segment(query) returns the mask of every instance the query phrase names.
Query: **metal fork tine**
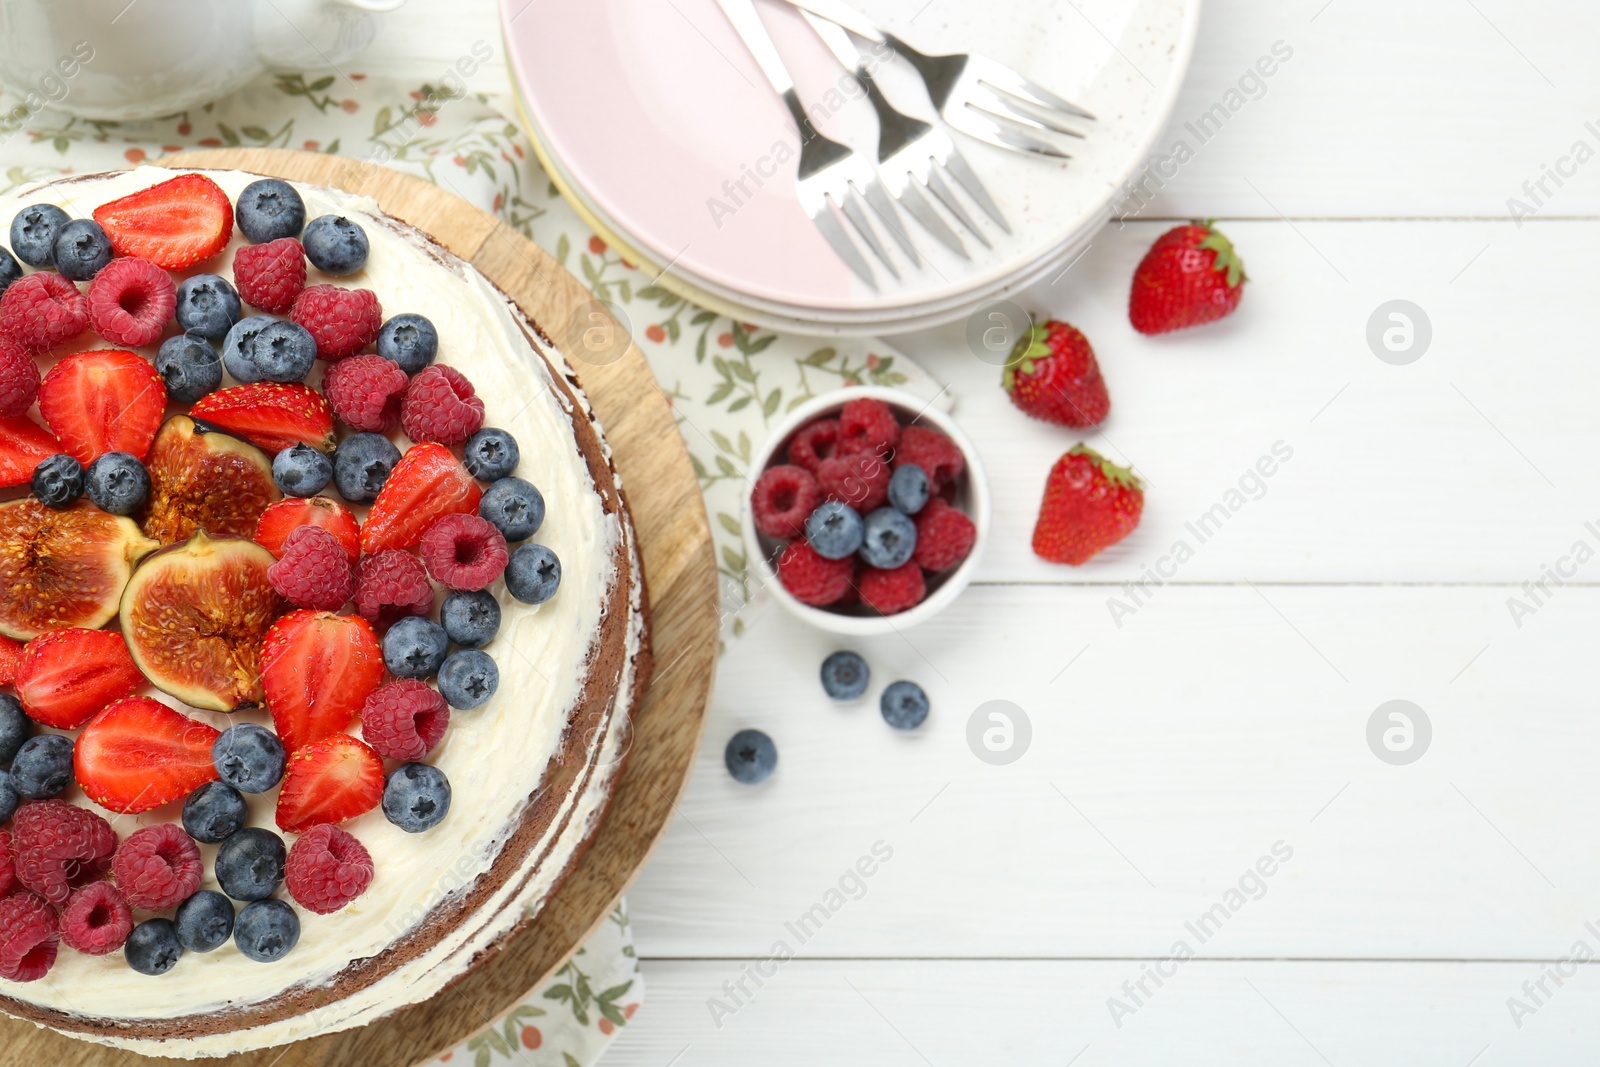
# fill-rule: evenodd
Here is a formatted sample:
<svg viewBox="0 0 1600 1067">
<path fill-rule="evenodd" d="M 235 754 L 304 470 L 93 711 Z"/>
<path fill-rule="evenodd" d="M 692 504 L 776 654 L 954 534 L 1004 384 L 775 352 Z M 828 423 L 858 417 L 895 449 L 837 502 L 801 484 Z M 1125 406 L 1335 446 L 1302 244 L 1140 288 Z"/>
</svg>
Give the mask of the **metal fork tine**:
<svg viewBox="0 0 1600 1067">
<path fill-rule="evenodd" d="M 927 188 L 952 215 L 987 249 L 993 246 L 976 223 L 967 213 L 940 174 L 941 165 L 938 169 L 930 169 L 927 178 Z"/>
<path fill-rule="evenodd" d="M 1085 133 L 1064 123 L 1051 112 L 1041 108 L 1024 99 L 1008 93 L 986 82 L 979 82 L 983 87 L 991 92 L 994 99 L 1009 113 L 1008 117 L 1037 127 L 1080 139 L 1086 139 Z"/>
<path fill-rule="evenodd" d="M 892 201 L 875 175 L 866 181 L 864 188 L 856 188 L 883 226 L 887 230 L 910 260 L 913 266 L 920 266 L 921 262 L 918 252 L 901 226 Z"/>
<path fill-rule="evenodd" d="M 825 202 L 820 212 L 813 217 L 813 222 L 836 253 L 852 270 L 861 279 L 876 292 L 878 288 L 870 267 L 849 238 L 843 227 L 833 215 Z"/>
<path fill-rule="evenodd" d="M 954 177 L 980 207 L 1005 233 L 1010 234 L 1011 230 L 1004 216 L 976 174 L 958 150 L 952 145 L 946 157 L 939 164 Z M 951 208 L 953 214 L 960 218 L 970 231 L 977 232 L 977 228 L 970 222 L 958 208 Z M 948 209 L 952 202 L 942 199 Z"/>
<path fill-rule="evenodd" d="M 908 180 L 901 193 L 899 203 L 933 236 L 962 259 L 970 259 L 969 255 L 958 235 L 940 217 L 920 190 L 916 180 Z M 963 220 L 965 224 L 969 224 L 968 220 Z"/>
<path fill-rule="evenodd" d="M 863 210 L 858 196 L 853 196 L 847 186 L 838 206 L 845 217 L 849 221 L 863 241 L 893 278 L 900 280 L 899 274 L 871 226 L 870 221 Z"/>
<path fill-rule="evenodd" d="M 969 102 L 965 107 L 965 113 L 959 121 L 953 121 L 952 125 L 969 135 L 1001 148 L 1013 151 L 1022 151 L 1057 159 L 1071 159 L 1071 155 L 1043 140 L 1035 137 L 1019 124 L 1011 124 L 1003 117 L 977 107 Z"/>
<path fill-rule="evenodd" d="M 1095 122 L 1095 115 L 1053 93 L 1017 72 L 985 56 L 973 56 L 970 61 L 974 66 L 979 80 L 989 83 L 992 87 L 1006 91 L 1028 100 L 1040 107 L 1063 112 Z"/>
</svg>

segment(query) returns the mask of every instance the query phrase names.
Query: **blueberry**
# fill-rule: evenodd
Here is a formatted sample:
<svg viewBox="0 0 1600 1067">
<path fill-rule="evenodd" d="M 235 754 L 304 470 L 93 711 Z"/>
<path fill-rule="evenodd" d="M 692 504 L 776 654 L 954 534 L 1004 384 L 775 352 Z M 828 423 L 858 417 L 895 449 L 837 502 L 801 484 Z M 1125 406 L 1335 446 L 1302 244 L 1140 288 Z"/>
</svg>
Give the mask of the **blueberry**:
<svg viewBox="0 0 1600 1067">
<path fill-rule="evenodd" d="M 192 792 L 183 804 L 181 818 L 184 829 L 197 841 L 210 844 L 220 843 L 242 827 L 248 821 L 248 811 L 243 797 L 237 789 L 221 781 L 211 781 Z"/>
<path fill-rule="evenodd" d="M 176 318 L 180 330 L 199 335 L 211 341 L 221 341 L 241 316 L 241 301 L 235 288 L 229 281 L 215 274 L 197 274 L 186 279 L 177 287 L 176 302 Z"/>
<path fill-rule="evenodd" d="M 841 650 L 833 653 L 824 660 L 821 667 L 821 681 L 826 694 L 832 699 L 838 701 L 851 701 L 860 698 L 868 688 L 870 680 L 870 670 L 864 659 L 858 654 L 852 651 Z"/>
<path fill-rule="evenodd" d="M 530 483 L 517 477 L 506 477 L 495 482 L 484 492 L 479 505 L 479 515 L 495 526 L 509 542 L 522 541 L 536 533 L 544 520 L 545 506 L 542 494 Z"/>
<path fill-rule="evenodd" d="M 274 962 L 284 957 L 295 947 L 300 935 L 300 921 L 294 909 L 284 901 L 274 898 L 256 900 L 244 908 L 239 914 L 234 926 L 234 940 L 240 951 L 250 959 L 260 962 Z"/>
<path fill-rule="evenodd" d="M 42 204 L 26 207 L 13 218 L 10 229 L 10 245 L 17 258 L 34 267 L 44 268 L 53 267 L 54 245 L 58 231 L 71 220 L 62 209 L 53 205 Z"/>
<path fill-rule="evenodd" d="M 922 468 L 913 464 L 905 464 L 895 468 L 889 483 L 888 498 L 891 506 L 906 515 L 913 515 L 919 512 L 926 504 L 930 494 L 929 480 Z"/>
<path fill-rule="evenodd" d="M 23 267 L 15 257 L 7 250 L 0 248 L 0 295 L 13 283 L 23 276 Z"/>
<path fill-rule="evenodd" d="M 376 344 L 377 354 L 396 363 L 409 375 L 415 374 L 433 362 L 437 354 L 438 342 L 437 330 L 429 319 L 418 314 L 406 313 L 395 316 L 382 325 Z"/>
<path fill-rule="evenodd" d="M 294 497 L 311 497 L 317 495 L 327 486 L 333 475 L 333 462 L 325 453 L 302 443 L 297 443 L 279 452 L 272 462 L 273 480 L 286 495 Z"/>
<path fill-rule="evenodd" d="M 863 541 L 863 521 L 859 513 L 849 505 L 836 501 L 827 501 L 820 505 L 808 518 L 805 527 L 806 539 L 819 556 L 832 560 L 844 559 L 861 548 Z"/>
<path fill-rule="evenodd" d="M 486 427 L 477 431 L 465 442 L 462 461 L 467 470 L 474 478 L 488 482 L 493 482 L 509 476 L 517 467 L 520 457 L 520 450 L 514 437 L 504 430 Z"/>
<path fill-rule="evenodd" d="M 246 186 L 238 198 L 235 211 L 235 220 L 240 230 L 252 244 L 259 244 L 282 238 L 299 236 L 305 224 L 306 214 L 304 202 L 296 190 L 286 182 L 275 178 L 268 178 L 255 181 Z"/>
<path fill-rule="evenodd" d="M 555 553 L 543 544 L 526 543 L 518 546 L 511 554 L 505 573 L 506 588 L 514 598 L 528 604 L 542 604 L 556 594 L 561 581 L 561 564 Z"/>
<path fill-rule="evenodd" d="M 274 732 L 260 725 L 244 723 L 226 728 L 212 744 L 212 761 L 222 781 L 243 793 L 263 793 L 275 786 L 283 777 L 287 755 L 282 743 Z"/>
<path fill-rule="evenodd" d="M 400 452 L 389 439 L 377 433 L 364 432 L 352 435 L 339 443 L 333 456 L 334 481 L 339 493 L 347 502 L 366 503 L 374 500 L 400 457 Z"/>
<path fill-rule="evenodd" d="M 342 216 L 324 215 L 312 220 L 305 226 L 301 241 L 307 258 L 313 265 L 326 274 L 334 276 L 347 276 L 360 271 L 365 265 L 368 255 L 368 239 L 359 225 Z"/>
<path fill-rule="evenodd" d="M 929 710 L 928 698 L 920 686 L 908 681 L 897 681 L 887 686 L 880 699 L 880 711 L 885 721 L 895 729 L 909 730 L 918 727 L 927 717 Z"/>
<path fill-rule="evenodd" d="M 241 384 L 250 384 L 263 380 L 265 375 L 254 359 L 254 343 L 259 335 L 279 320 L 267 315 L 256 315 L 242 319 L 229 329 L 223 342 L 221 356 L 228 374 Z"/>
<path fill-rule="evenodd" d="M 53 248 L 53 260 L 56 270 L 71 281 L 89 281 L 112 260 L 113 252 L 111 242 L 101 227 L 94 220 L 80 220 L 68 221 L 57 231 Z"/>
<path fill-rule="evenodd" d="M 385 665 L 398 678 L 423 679 L 438 673 L 448 652 L 449 640 L 443 627 L 423 616 L 408 616 L 395 622 L 382 637 L 382 648 Z"/>
<path fill-rule="evenodd" d="M 223 369 L 221 359 L 212 344 L 201 335 L 194 333 L 182 333 L 169 338 L 161 344 L 153 364 L 165 381 L 168 398 L 178 403 L 192 404 L 218 388 L 222 383 Z"/>
<path fill-rule="evenodd" d="M 438 673 L 438 689 L 452 708 L 464 710 L 478 707 L 487 701 L 496 691 L 499 679 L 497 664 L 487 653 L 474 649 L 464 649 L 451 654 L 444 662 Z"/>
<path fill-rule="evenodd" d="M 21 745 L 13 761 L 11 769 L 11 787 L 22 797 L 35 800 L 53 797 L 73 783 L 73 740 L 60 734 L 42 734 L 30 738 Z"/>
<path fill-rule="evenodd" d="M 217 852 L 215 864 L 215 876 L 223 892 L 237 901 L 255 901 L 270 897 L 283 880 L 286 860 L 286 848 L 280 836 L 262 828 L 247 827 L 238 831 L 222 842 Z"/>
<path fill-rule="evenodd" d="M 870 565 L 882 569 L 892 569 L 907 563 L 915 550 L 917 535 L 915 524 L 904 514 L 890 507 L 882 507 L 869 514 L 864 521 L 864 537 L 860 552 L 861 558 Z"/>
<path fill-rule="evenodd" d="M 58 453 L 43 460 L 35 468 L 30 480 L 30 488 L 34 496 L 48 507 L 59 510 L 68 508 L 75 504 L 85 491 L 86 473 L 82 464 L 72 456 L 64 453 Z"/>
<path fill-rule="evenodd" d="M 472 591 L 454 591 L 448 594 L 442 604 L 440 614 L 441 622 L 450 639 L 459 645 L 470 648 L 486 646 L 497 632 L 501 621 L 501 608 L 494 596 L 485 590 Z"/>
<path fill-rule="evenodd" d="M 771 776 L 777 764 L 777 750 L 771 738 L 763 732 L 755 729 L 745 729 L 734 734 L 727 744 L 724 755 L 726 767 L 733 778 L 743 784 L 757 784 Z"/>
<path fill-rule="evenodd" d="M 21 802 L 22 798 L 13 787 L 10 774 L 5 771 L 0 771 L 0 824 L 10 821 Z"/>
<path fill-rule="evenodd" d="M 0 693 L 0 764 L 11 765 L 23 743 L 32 735 L 32 721 L 25 713 L 18 698 L 10 694 Z"/>
<path fill-rule="evenodd" d="M 218 948 L 231 937 L 235 921 L 235 911 L 232 902 L 223 894 L 214 890 L 204 889 L 198 891 L 178 905 L 174 922 L 179 943 L 188 951 L 204 953 Z"/>
<path fill-rule="evenodd" d="M 130 515 L 144 504 L 151 486 L 148 471 L 137 458 L 127 452 L 107 452 L 92 461 L 86 472 L 86 492 L 92 502 L 103 510 L 115 515 Z"/>
<path fill-rule="evenodd" d="M 249 359 L 265 380 L 279 383 L 302 382 L 316 362 L 317 348 L 315 340 L 306 328 L 291 321 L 277 321 L 266 327 L 256 336 L 249 350 Z"/>
<path fill-rule="evenodd" d="M 123 947 L 124 956 L 129 966 L 138 973 L 155 976 L 163 974 L 172 969 L 184 953 L 175 924 L 169 919 L 153 917 L 134 926 Z"/>
<path fill-rule="evenodd" d="M 391 823 L 408 833 L 418 833 L 432 828 L 444 819 L 451 805 L 451 787 L 444 773 L 431 765 L 407 762 L 388 775 L 382 801 L 382 811 Z"/>
</svg>

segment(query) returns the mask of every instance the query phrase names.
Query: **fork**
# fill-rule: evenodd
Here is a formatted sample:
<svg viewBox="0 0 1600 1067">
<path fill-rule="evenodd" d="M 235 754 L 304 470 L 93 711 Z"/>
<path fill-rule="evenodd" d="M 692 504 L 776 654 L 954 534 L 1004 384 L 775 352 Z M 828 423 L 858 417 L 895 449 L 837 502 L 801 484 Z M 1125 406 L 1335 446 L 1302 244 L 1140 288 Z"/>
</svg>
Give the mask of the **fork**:
<svg viewBox="0 0 1600 1067">
<path fill-rule="evenodd" d="M 870 267 L 830 209 L 830 203 L 837 208 L 893 279 L 900 277 L 861 205 L 862 201 L 877 215 L 915 265 L 921 265 L 914 247 L 899 226 L 894 206 L 870 163 L 846 146 L 823 136 L 816 130 L 799 99 L 796 85 L 751 0 L 716 0 L 775 91 L 780 95 L 797 127 L 801 142 L 796 187 L 802 207 L 840 258 L 870 287 L 878 288 Z"/>
</svg>

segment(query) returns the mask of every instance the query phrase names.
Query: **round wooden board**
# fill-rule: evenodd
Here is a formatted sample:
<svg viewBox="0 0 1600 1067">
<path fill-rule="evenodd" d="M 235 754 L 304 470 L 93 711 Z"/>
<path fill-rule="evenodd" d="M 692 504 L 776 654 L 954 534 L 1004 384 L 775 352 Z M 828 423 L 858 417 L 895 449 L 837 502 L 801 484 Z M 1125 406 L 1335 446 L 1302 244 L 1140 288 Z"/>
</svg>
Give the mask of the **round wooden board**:
<svg viewBox="0 0 1600 1067">
<path fill-rule="evenodd" d="M 365 1067 L 417 1063 L 464 1039 L 539 985 L 572 954 L 605 917 L 647 859 L 663 830 L 692 766 L 709 700 L 718 642 L 718 586 L 712 539 L 700 490 L 669 407 L 639 349 L 630 343 L 621 357 L 605 365 L 577 364 L 580 380 L 606 433 L 637 528 L 651 604 L 655 675 L 636 713 L 631 753 L 607 816 L 586 855 L 531 925 L 507 941 L 499 952 L 438 997 L 362 1028 L 227 1059 L 239 1067 Z M 596 307 L 588 290 L 542 250 L 500 221 L 430 183 L 373 165 L 326 155 L 274 149 L 231 149 L 185 153 L 160 161 L 166 166 L 246 170 L 370 195 L 388 213 L 416 226 L 477 268 L 511 297 L 546 334 L 559 337 L 580 308 L 586 316 Z M 0 1063 L 96 1066 L 172 1062 L 106 1048 L 0 1016 Z M 152 979 L 151 997 L 160 997 L 160 981 Z"/>
</svg>

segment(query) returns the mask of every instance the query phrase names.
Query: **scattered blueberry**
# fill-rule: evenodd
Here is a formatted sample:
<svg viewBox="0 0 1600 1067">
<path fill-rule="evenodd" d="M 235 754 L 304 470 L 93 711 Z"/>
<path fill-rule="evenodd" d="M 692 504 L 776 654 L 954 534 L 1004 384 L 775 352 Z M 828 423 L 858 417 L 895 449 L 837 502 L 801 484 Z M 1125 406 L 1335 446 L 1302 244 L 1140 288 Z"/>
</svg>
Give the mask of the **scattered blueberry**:
<svg viewBox="0 0 1600 1067">
<path fill-rule="evenodd" d="M 885 721 L 895 729 L 909 730 L 918 727 L 927 717 L 929 710 L 929 702 L 923 690 L 914 683 L 907 681 L 896 681 L 886 688 L 880 699 L 880 711 Z"/>
<path fill-rule="evenodd" d="M 179 938 L 175 924 L 170 919 L 154 918 L 139 923 L 132 929 L 122 949 L 128 965 L 138 973 L 155 976 L 163 974 L 172 969 L 184 953 L 184 948 Z"/>
<path fill-rule="evenodd" d="M 496 526 L 508 542 L 522 541 L 535 534 L 542 524 L 545 512 L 545 503 L 539 490 L 529 482 L 515 477 L 504 477 L 490 485 L 481 498 L 479 508 L 480 516 Z"/>
<path fill-rule="evenodd" d="M 20 747 L 12 763 L 10 772 L 12 789 L 24 798 L 36 800 L 54 797 L 73 783 L 73 740 L 60 734 L 42 734 L 27 739 Z"/>
<path fill-rule="evenodd" d="M 421 616 L 407 616 L 394 623 L 382 638 L 383 658 L 388 669 L 398 678 L 424 679 L 439 673 L 448 651 L 449 639 L 443 627 L 429 619 Z"/>
<path fill-rule="evenodd" d="M 437 355 L 438 343 L 437 330 L 429 319 L 418 314 L 406 313 L 395 316 L 382 325 L 376 344 L 377 354 L 396 363 L 409 375 L 414 375 L 433 362 Z"/>
<path fill-rule="evenodd" d="M 182 825 L 191 837 L 202 843 L 215 844 L 222 842 L 243 826 L 248 821 L 248 810 L 242 795 L 232 786 L 220 781 L 211 781 L 191 793 L 184 803 L 181 815 Z"/>
<path fill-rule="evenodd" d="M 725 764 L 731 776 L 743 784 L 757 784 L 768 778 L 775 769 L 777 761 L 777 750 L 770 737 L 760 730 L 746 729 L 738 732 L 728 741 L 725 751 Z"/>
<path fill-rule="evenodd" d="M 53 260 L 56 270 L 71 281 L 89 281 L 112 260 L 113 254 L 111 242 L 101 227 L 95 221 L 79 219 L 67 222 L 57 231 L 53 248 Z"/>
<path fill-rule="evenodd" d="M 228 330 L 222 345 L 221 357 L 228 374 L 241 384 L 250 384 L 263 380 L 265 375 L 254 359 L 254 345 L 258 336 L 279 320 L 267 315 L 258 315 L 243 318 Z"/>
<path fill-rule="evenodd" d="M 53 205 L 42 204 L 26 207 L 13 218 L 10 229 L 10 245 L 17 258 L 33 267 L 48 268 L 53 266 L 54 244 L 58 231 L 71 220 L 62 209 Z"/>
<path fill-rule="evenodd" d="M 12 784 L 9 772 L 0 771 L 0 823 L 9 822 L 22 800 Z"/>
<path fill-rule="evenodd" d="M 53 509 L 59 510 L 71 507 L 83 494 L 85 489 L 86 473 L 82 464 L 72 456 L 64 453 L 58 453 L 43 460 L 35 468 L 30 480 L 30 491 L 40 502 Z"/>
<path fill-rule="evenodd" d="M 494 596 L 486 590 L 472 591 L 454 591 L 448 594 L 442 604 L 440 614 L 441 622 L 450 639 L 459 645 L 470 648 L 484 647 L 495 635 L 501 623 L 501 608 Z"/>
<path fill-rule="evenodd" d="M 806 539 L 819 556 L 832 560 L 844 559 L 860 549 L 863 542 L 863 521 L 859 513 L 849 505 L 836 501 L 825 501 L 808 517 L 805 529 Z"/>
<path fill-rule="evenodd" d="M 353 503 L 366 503 L 374 500 L 400 457 L 399 449 L 385 435 L 369 432 L 353 434 L 338 444 L 333 459 L 333 478 L 339 494 L 347 501 Z"/>
<path fill-rule="evenodd" d="M 520 459 L 520 451 L 517 442 L 511 434 L 501 429 L 485 427 L 477 431 L 465 442 L 462 461 L 467 470 L 474 478 L 487 482 L 493 482 L 508 477 L 516 468 Z"/>
<path fill-rule="evenodd" d="M 235 900 L 256 901 L 271 896 L 283 880 L 286 860 L 286 849 L 281 837 L 267 830 L 256 827 L 245 827 L 223 841 L 218 850 L 215 863 L 215 876 L 223 892 Z"/>
<path fill-rule="evenodd" d="M 0 764 L 11 765 L 23 743 L 32 735 L 33 726 L 32 721 L 25 713 L 18 698 L 12 694 L 0 693 Z"/>
<path fill-rule="evenodd" d="M 915 525 L 909 517 L 894 508 L 881 507 L 867 516 L 864 522 L 864 537 L 860 552 L 861 558 L 871 566 L 883 569 L 892 569 L 907 563 L 915 549 L 917 534 Z"/>
<path fill-rule="evenodd" d="M 284 775 L 287 754 L 282 743 L 273 731 L 257 724 L 243 723 L 226 728 L 213 742 L 212 751 L 213 763 L 222 781 L 244 793 L 263 793 L 276 785 Z"/>
<path fill-rule="evenodd" d="M 309 497 L 317 495 L 327 486 L 333 475 L 333 462 L 326 454 L 303 443 L 297 443 L 275 455 L 272 464 L 273 480 L 286 495 L 294 497 Z"/>
<path fill-rule="evenodd" d="M 235 911 L 232 903 L 223 893 L 202 888 L 177 906 L 174 922 L 179 943 L 188 951 L 204 953 L 218 948 L 231 937 L 235 921 Z"/>
<path fill-rule="evenodd" d="M 826 694 L 832 699 L 838 701 L 851 701 L 860 698 L 867 690 L 870 680 L 870 670 L 864 659 L 856 652 L 841 650 L 831 654 L 823 661 L 821 669 L 821 681 Z"/>
<path fill-rule="evenodd" d="M 298 237 L 305 225 L 306 213 L 304 202 L 296 190 L 286 182 L 272 177 L 251 182 L 239 195 L 235 211 L 235 220 L 240 230 L 253 245 L 287 237 Z"/>
<path fill-rule="evenodd" d="M 194 333 L 183 333 L 172 336 L 163 342 L 153 362 L 156 369 L 163 377 L 169 400 L 190 405 L 221 386 L 223 374 L 222 362 L 213 345 L 201 335 Z"/>
<path fill-rule="evenodd" d="M 892 507 L 906 515 L 916 515 L 926 504 L 930 494 L 929 480 L 922 468 L 913 464 L 905 464 L 895 468 L 889 483 L 888 498 Z"/>
<path fill-rule="evenodd" d="M 107 452 L 92 461 L 86 472 L 86 492 L 92 502 L 103 510 L 115 515 L 130 515 L 143 505 L 148 495 L 151 483 L 147 469 L 137 458 L 127 452 Z"/>
<path fill-rule="evenodd" d="M 6 290 L 10 284 L 21 278 L 23 274 L 23 268 L 14 255 L 0 247 L 0 295 Z"/>
<path fill-rule="evenodd" d="M 310 221 L 305 227 L 301 239 L 307 259 L 322 272 L 334 276 L 346 276 L 360 271 L 365 265 L 368 255 L 368 239 L 359 225 L 342 216 L 324 215 Z"/>
<path fill-rule="evenodd" d="M 314 338 L 306 328 L 291 321 L 278 321 L 264 328 L 255 338 L 249 350 L 249 358 L 264 379 L 270 381 L 284 383 L 303 381 L 316 362 L 317 346 Z"/>
<path fill-rule="evenodd" d="M 239 914 L 234 925 L 234 940 L 241 952 L 250 959 L 260 962 L 275 962 L 295 947 L 300 935 L 300 922 L 294 909 L 284 901 L 268 897 L 249 904 Z"/>
<path fill-rule="evenodd" d="M 513 597 L 525 603 L 535 605 L 544 603 L 556 594 L 561 581 L 561 564 L 555 553 L 543 544 L 524 543 L 511 552 L 505 575 L 506 587 Z"/>
<path fill-rule="evenodd" d="M 498 686 L 498 668 L 493 659 L 485 652 L 475 649 L 464 649 L 451 654 L 444 662 L 438 673 L 438 689 L 452 708 L 464 710 L 478 707 L 492 697 Z"/>
<path fill-rule="evenodd" d="M 176 318 L 180 330 L 199 335 L 211 341 L 221 341 L 241 317 L 241 302 L 235 287 L 224 278 L 213 274 L 197 274 L 186 279 L 177 287 L 176 302 Z"/>
<path fill-rule="evenodd" d="M 407 762 L 388 775 L 382 801 L 383 812 L 390 822 L 407 833 L 418 833 L 430 829 L 441 821 L 449 811 L 451 800 L 451 787 L 444 773 L 431 765 Z"/>
</svg>

